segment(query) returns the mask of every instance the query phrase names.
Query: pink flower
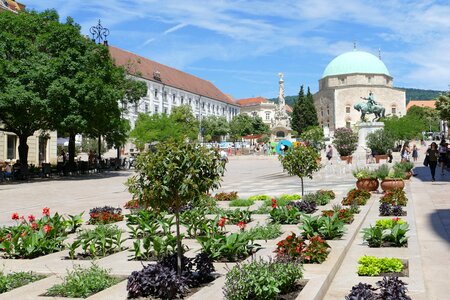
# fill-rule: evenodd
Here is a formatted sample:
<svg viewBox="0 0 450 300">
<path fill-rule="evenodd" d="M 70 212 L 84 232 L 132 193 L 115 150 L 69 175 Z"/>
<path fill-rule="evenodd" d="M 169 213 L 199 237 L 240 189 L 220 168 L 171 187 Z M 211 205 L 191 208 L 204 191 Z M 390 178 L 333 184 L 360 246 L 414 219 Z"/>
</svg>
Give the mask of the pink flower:
<svg viewBox="0 0 450 300">
<path fill-rule="evenodd" d="M 14 220 L 19 220 L 19 216 L 17 212 L 13 213 L 11 217 L 13 221 Z"/>
<path fill-rule="evenodd" d="M 29 215 L 28 218 L 29 222 L 31 222 L 31 223 L 35 221 L 35 216 L 33 215 Z"/>
<path fill-rule="evenodd" d="M 25 237 L 27 234 L 27 233 L 25 230 L 21 235 L 21 237 Z"/>
<path fill-rule="evenodd" d="M 43 213 L 42 211 L 43 215 L 44 215 L 48 217 L 50 216 L 50 209 L 48 207 L 44 207 L 43 209 Z"/>
<path fill-rule="evenodd" d="M 11 240 L 11 235 L 9 232 L 6 236 L 7 239 L 10 240 Z"/>
<path fill-rule="evenodd" d="M 31 225 L 31 228 L 34 230 L 38 229 L 38 227 L 37 223 L 33 222 Z"/>
<path fill-rule="evenodd" d="M 43 229 L 46 234 L 52 230 L 52 227 L 50 225 L 46 224 L 47 225 L 44 225 Z"/>
</svg>

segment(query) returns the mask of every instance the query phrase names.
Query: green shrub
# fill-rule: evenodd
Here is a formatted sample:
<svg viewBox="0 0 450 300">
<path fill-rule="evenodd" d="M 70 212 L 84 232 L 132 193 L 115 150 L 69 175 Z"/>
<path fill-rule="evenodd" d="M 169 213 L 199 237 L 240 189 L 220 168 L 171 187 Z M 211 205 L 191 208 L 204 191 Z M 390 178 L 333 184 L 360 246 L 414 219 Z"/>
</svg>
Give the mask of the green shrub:
<svg viewBox="0 0 450 300">
<path fill-rule="evenodd" d="M 248 198 L 248 200 L 259 201 L 263 201 L 270 200 L 271 198 L 270 196 L 266 195 L 253 195 Z"/>
<path fill-rule="evenodd" d="M 283 206 L 279 207 L 276 207 L 271 210 L 270 215 L 271 221 L 272 223 L 287 224 L 297 224 L 300 222 L 302 214 L 296 207 L 290 207 Z"/>
<path fill-rule="evenodd" d="M 304 201 L 315 202 L 317 206 L 318 205 L 325 205 L 329 203 L 335 196 L 333 192 L 331 191 L 320 190 L 315 193 L 311 193 L 307 194 L 304 195 L 303 198 Z"/>
<path fill-rule="evenodd" d="M 393 167 L 394 169 L 398 169 L 404 171 L 402 172 L 407 172 L 412 170 L 414 166 L 414 164 L 415 163 L 406 161 L 404 162 L 396 162 Z"/>
<path fill-rule="evenodd" d="M 380 204 L 386 203 L 395 206 L 406 206 L 408 201 L 405 191 L 402 189 L 392 189 L 394 190 L 387 191 L 380 199 Z"/>
<path fill-rule="evenodd" d="M 381 180 L 384 180 L 389 174 L 389 166 L 386 164 L 382 164 L 384 165 L 379 166 L 377 170 L 376 169 L 377 178 Z"/>
<path fill-rule="evenodd" d="M 393 149 L 395 145 L 395 140 L 391 134 L 387 131 L 384 129 L 380 129 L 368 134 L 367 135 L 366 139 L 367 145 L 368 147 L 379 155 L 385 155 L 389 149 Z"/>
<path fill-rule="evenodd" d="M 358 273 L 359 276 L 378 276 L 383 273 L 398 273 L 403 271 L 404 267 L 403 263 L 400 259 L 396 258 L 379 258 L 372 256 L 364 256 L 359 259 Z"/>
<path fill-rule="evenodd" d="M 301 195 L 297 194 L 284 194 L 280 196 L 278 200 L 284 201 L 285 200 L 299 200 L 301 199 Z"/>
<path fill-rule="evenodd" d="M 302 219 L 302 225 L 298 227 L 302 230 L 302 235 L 304 238 L 308 238 L 316 236 L 319 236 L 327 240 L 337 239 L 341 237 L 345 232 L 344 223 L 339 219 L 337 214 L 335 214 L 331 217 L 327 216 L 309 216 L 305 215 Z"/>
<path fill-rule="evenodd" d="M 282 199 L 276 199 L 276 201 L 277 206 L 285 206 L 292 200 Z M 272 199 L 265 200 L 264 203 L 265 206 L 271 206 L 272 204 L 273 199 L 275 199 L 276 198 L 270 198 Z"/>
<path fill-rule="evenodd" d="M 370 168 L 364 167 L 366 168 L 358 168 L 352 172 L 353 176 L 357 179 L 376 179 L 377 177 L 377 176 L 376 172 L 369 169 Z"/>
<path fill-rule="evenodd" d="M 4 275 L 3 272 L 0 272 L 0 293 L 4 293 L 14 289 L 28 284 L 35 281 L 45 278 L 47 276 L 41 275 L 40 275 L 30 272 L 16 272 Z"/>
<path fill-rule="evenodd" d="M 262 226 L 258 225 L 248 230 L 248 233 L 256 240 L 266 240 L 273 239 L 279 237 L 282 233 L 280 224 L 270 224 L 268 225 Z"/>
<path fill-rule="evenodd" d="M 47 290 L 46 296 L 56 296 L 76 298 L 86 298 L 91 295 L 117 284 L 120 280 L 109 275 L 109 271 L 101 268 L 93 264 L 90 268 L 84 269 L 80 267 L 75 267 L 73 271 L 68 271 L 67 275 L 64 279 L 63 283 L 54 285 Z"/>
<path fill-rule="evenodd" d="M 253 210 L 252 213 L 255 214 L 266 214 L 270 213 L 271 209 L 269 206 L 261 205 L 263 206 L 260 206 L 257 210 Z"/>
<path fill-rule="evenodd" d="M 229 201 L 233 200 L 238 199 L 238 195 L 236 191 L 232 191 L 234 192 L 228 192 L 230 193 L 224 192 L 218 193 L 213 197 L 218 201 Z"/>
<path fill-rule="evenodd" d="M 253 200 L 245 199 L 235 199 L 230 201 L 229 204 L 230 207 L 246 207 L 250 206 L 254 204 L 254 202 Z"/>
<path fill-rule="evenodd" d="M 256 299 L 264 300 L 267 299 L 274 299 L 278 295 L 290 292 L 297 280 L 303 278 L 303 273 L 300 264 L 293 262 L 282 262 L 274 261 L 268 262 L 261 260 L 259 261 L 254 261 L 250 263 L 241 265 L 239 264 L 233 267 L 226 275 L 225 284 L 223 289 L 226 299 L 231 300 Z"/>
</svg>

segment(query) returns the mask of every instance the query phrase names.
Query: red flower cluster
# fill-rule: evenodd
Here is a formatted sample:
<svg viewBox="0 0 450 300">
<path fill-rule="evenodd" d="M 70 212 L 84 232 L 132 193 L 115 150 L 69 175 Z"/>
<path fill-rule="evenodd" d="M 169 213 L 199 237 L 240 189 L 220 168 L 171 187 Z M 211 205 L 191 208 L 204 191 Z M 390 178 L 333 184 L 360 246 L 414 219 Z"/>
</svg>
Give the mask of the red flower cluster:
<svg viewBox="0 0 450 300">
<path fill-rule="evenodd" d="M 271 198 L 273 199 L 270 201 L 272 201 L 272 205 L 271 205 L 274 210 L 277 206 L 277 200 L 275 198 Z"/>
<path fill-rule="evenodd" d="M 300 260 L 305 263 L 321 263 L 325 260 L 328 255 L 330 246 L 319 236 L 311 237 L 306 243 L 301 236 L 296 236 L 294 232 L 285 239 L 277 243 L 277 249 L 274 251 L 277 255 L 277 257 L 287 257 L 296 260 Z"/>
<path fill-rule="evenodd" d="M 16 211 L 15 213 L 13 213 L 11 217 L 13 221 L 14 220 L 19 220 L 19 215 Z"/>
<path fill-rule="evenodd" d="M 28 218 L 29 222 L 31 222 L 31 223 L 35 221 L 35 216 L 33 215 L 29 215 Z"/>
<path fill-rule="evenodd" d="M 50 232 L 52 229 L 52 227 L 50 225 L 46 224 L 45 226 L 44 224 L 43 230 L 46 234 Z"/>
<path fill-rule="evenodd" d="M 42 214 L 48 217 L 50 216 L 50 208 L 46 207 L 44 207 L 43 210 Z"/>
<path fill-rule="evenodd" d="M 90 218 L 89 223 L 92 224 L 105 224 L 112 223 L 120 221 L 122 221 L 124 217 L 122 215 L 114 213 L 106 212 L 101 212 L 99 213 L 90 213 Z"/>
<path fill-rule="evenodd" d="M 223 228 L 224 227 L 227 220 L 227 218 L 223 217 L 218 221 L 218 226 Z"/>
<path fill-rule="evenodd" d="M 241 221 L 239 222 L 238 222 L 237 226 L 239 227 L 241 231 L 244 231 L 246 227 L 246 223 L 242 221 Z"/>
</svg>

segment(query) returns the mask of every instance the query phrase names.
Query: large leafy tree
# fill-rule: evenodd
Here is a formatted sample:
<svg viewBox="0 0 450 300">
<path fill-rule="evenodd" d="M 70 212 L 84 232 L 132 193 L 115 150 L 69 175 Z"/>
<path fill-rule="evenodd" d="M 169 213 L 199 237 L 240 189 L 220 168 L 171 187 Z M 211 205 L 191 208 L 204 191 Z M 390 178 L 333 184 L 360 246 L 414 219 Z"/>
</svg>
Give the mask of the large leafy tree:
<svg viewBox="0 0 450 300">
<path fill-rule="evenodd" d="M 436 107 L 442 120 L 450 121 L 450 90 L 447 95 L 441 95 L 436 102 Z"/>
<path fill-rule="evenodd" d="M 201 126 L 203 129 L 202 133 L 206 141 L 214 141 L 219 142 L 221 139 L 221 137 L 227 135 L 230 131 L 230 126 L 228 122 L 224 116 L 217 116 L 211 115 L 213 116 L 208 116 L 201 121 Z"/>
<path fill-rule="evenodd" d="M 47 87 L 55 79 L 56 73 L 53 66 L 52 58 L 59 55 L 47 46 L 48 36 L 56 30 L 52 24 L 57 23 L 58 17 L 54 10 L 39 14 L 35 13 L 24 14 L 0 13 L 0 20 L 0 66 L 0 120 L 3 125 L 3 130 L 15 133 L 19 139 L 19 157 L 23 166 L 28 164 L 28 151 L 27 138 L 33 135 L 38 129 L 47 129 L 51 127 L 49 115 L 49 101 L 47 95 Z M 60 31 L 67 30 L 71 25 L 61 25 Z"/>
<path fill-rule="evenodd" d="M 259 116 L 254 116 L 252 119 L 252 133 L 255 134 L 259 135 L 260 134 L 269 134 L 270 130 L 270 128 L 268 124 L 264 123 L 263 119 Z"/>
<path fill-rule="evenodd" d="M 279 158 L 283 167 L 290 175 L 294 175 L 300 177 L 301 183 L 302 195 L 304 195 L 304 177 L 313 178 L 313 174 L 321 168 L 321 164 L 317 162 L 320 160 L 320 155 L 316 149 L 309 146 L 299 145 L 296 147 L 291 147 L 284 155 L 280 155 Z"/>
<path fill-rule="evenodd" d="M 232 119 L 230 123 L 230 134 L 233 140 L 237 140 L 241 138 L 243 137 L 241 136 L 249 135 L 253 133 L 253 122 L 252 117 L 246 114 L 239 114 Z"/>
<path fill-rule="evenodd" d="M 128 180 L 128 184 L 129 190 L 132 194 L 134 199 L 138 200 L 142 205 L 149 206 L 155 209 L 165 209 L 172 208 L 175 213 L 177 240 L 178 265 L 178 274 L 181 275 L 181 268 L 182 246 L 181 241 L 179 215 L 181 206 L 198 199 L 203 195 L 211 190 L 219 187 L 221 169 L 220 158 L 217 152 L 198 145 L 176 142 L 158 143 L 155 152 L 149 152 L 139 157 L 136 164 L 136 168 L 137 174 Z"/>
<path fill-rule="evenodd" d="M 181 128 L 180 132 L 182 133 L 182 137 L 191 141 L 196 140 L 198 136 L 199 130 L 199 122 L 195 117 L 193 113 L 191 105 L 182 105 L 173 108 L 170 117 L 176 125 L 177 125 Z"/>
</svg>

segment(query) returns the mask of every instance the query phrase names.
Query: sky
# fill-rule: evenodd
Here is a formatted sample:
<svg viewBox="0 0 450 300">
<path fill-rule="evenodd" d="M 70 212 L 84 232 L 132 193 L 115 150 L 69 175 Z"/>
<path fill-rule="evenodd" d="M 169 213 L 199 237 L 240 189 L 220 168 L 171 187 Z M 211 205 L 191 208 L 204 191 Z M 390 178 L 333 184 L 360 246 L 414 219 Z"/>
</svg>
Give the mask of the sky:
<svg viewBox="0 0 450 300">
<path fill-rule="evenodd" d="M 247 0 L 92 0 L 87 2 L 76 0 L 18 0 L 29 8 L 41 11 L 48 9 L 56 9 L 63 23 L 69 15 L 82 27 L 82 33 L 88 35 L 90 27 L 97 25 L 100 18 L 102 26 L 110 29 L 109 44 L 194 75 L 214 83 L 220 90 L 236 99 L 260 96 L 268 98 L 278 97 L 278 73 L 284 73 L 285 96 L 297 95 L 301 85 L 309 86 L 314 94 L 318 89 L 318 81 L 327 65 L 333 58 L 354 48 L 380 56 L 394 79 L 394 86 L 448 91 L 450 82 L 450 1 L 415 0 L 296 0 Z"/>
</svg>

